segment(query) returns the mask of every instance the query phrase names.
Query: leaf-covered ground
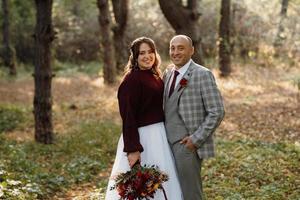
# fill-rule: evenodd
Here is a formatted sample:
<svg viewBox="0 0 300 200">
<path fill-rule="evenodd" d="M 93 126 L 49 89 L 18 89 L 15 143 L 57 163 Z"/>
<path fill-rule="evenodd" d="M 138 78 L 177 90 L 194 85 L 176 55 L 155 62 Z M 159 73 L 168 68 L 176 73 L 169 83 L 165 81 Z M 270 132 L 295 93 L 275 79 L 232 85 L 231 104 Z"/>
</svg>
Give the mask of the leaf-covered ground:
<svg viewBox="0 0 300 200">
<path fill-rule="evenodd" d="M 217 146 L 218 156 L 214 159 L 206 161 L 203 168 L 204 189 L 208 199 L 273 199 L 300 199 L 300 171 L 298 166 L 300 162 L 300 92 L 295 83 L 300 80 L 300 69 L 281 66 L 273 67 L 259 67 L 249 64 L 242 67 L 233 66 L 234 72 L 230 78 L 222 79 L 214 72 L 225 101 L 226 113 L 225 118 L 217 132 Z M 83 144 L 90 148 L 78 152 L 92 159 L 86 160 L 77 158 L 71 159 L 64 159 L 63 153 L 54 154 L 48 158 L 42 158 L 57 164 L 54 159 L 60 158 L 66 166 L 74 166 L 74 170 L 68 167 L 66 173 L 61 166 L 57 166 L 57 173 L 70 179 L 70 184 L 63 190 L 59 190 L 49 199 L 94 199 L 103 198 L 110 167 L 96 171 L 95 179 L 80 175 L 80 169 L 92 174 L 91 169 L 81 168 L 77 165 L 84 165 L 99 166 L 92 160 L 106 158 L 111 161 L 103 160 L 105 166 L 111 166 L 113 160 L 116 143 L 119 133 L 113 126 L 120 126 L 116 95 L 117 86 L 107 87 L 102 84 L 101 78 L 76 73 L 69 75 L 58 75 L 53 81 L 54 117 L 54 126 L 57 138 L 61 140 L 57 145 L 62 152 L 67 152 L 66 143 L 75 150 L 83 145 L 79 141 L 88 140 Z M 0 105 L 15 105 L 23 108 L 26 119 L 20 126 L 10 131 L 5 131 L 5 140 L 2 151 L 9 151 L 10 144 L 29 154 L 34 147 L 33 141 L 33 125 L 32 112 L 33 82 L 29 76 L 12 80 L 0 80 Z M 113 136 L 111 141 L 107 141 L 108 146 L 101 142 L 101 138 L 91 136 L 100 131 L 95 122 L 109 122 L 114 124 L 110 129 Z M 80 140 L 68 139 L 72 133 L 76 137 L 78 132 L 90 132 Z M 101 151 L 105 148 L 105 152 L 99 152 L 103 158 L 94 157 L 94 151 Z M 50 146 L 47 150 L 40 146 L 45 152 L 53 151 Z M 62 180 L 58 177 L 52 177 L 54 182 Z M 57 187 L 62 187 L 63 183 L 57 183 Z M 72 184 L 73 181 L 79 179 L 78 183 Z M 34 157 L 38 152 L 32 150 Z M 31 176 L 36 178 L 33 170 Z"/>
<path fill-rule="evenodd" d="M 226 80 L 220 80 L 220 86 L 225 99 L 226 109 L 226 116 L 221 126 L 219 136 L 229 138 L 246 138 L 273 142 L 282 141 L 288 141 L 292 142 L 299 141 L 300 137 L 300 100 L 299 96 L 300 91 L 297 87 L 296 83 L 300 80 L 300 74 L 299 69 L 284 69 L 262 68 L 251 66 L 245 66 L 245 68 L 236 70 L 232 77 Z"/>
</svg>

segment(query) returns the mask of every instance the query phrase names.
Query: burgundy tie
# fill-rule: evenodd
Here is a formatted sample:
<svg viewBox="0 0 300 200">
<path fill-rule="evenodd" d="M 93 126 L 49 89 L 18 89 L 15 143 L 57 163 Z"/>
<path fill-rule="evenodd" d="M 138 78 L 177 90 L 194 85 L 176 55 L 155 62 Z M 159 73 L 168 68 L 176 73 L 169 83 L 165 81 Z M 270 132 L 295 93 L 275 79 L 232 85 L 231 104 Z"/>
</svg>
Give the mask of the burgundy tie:
<svg viewBox="0 0 300 200">
<path fill-rule="evenodd" d="M 175 70 L 174 73 L 172 82 L 170 87 L 169 94 L 169 98 L 171 96 L 174 91 L 176 80 L 176 79 L 179 74 L 179 72 Z"/>
</svg>

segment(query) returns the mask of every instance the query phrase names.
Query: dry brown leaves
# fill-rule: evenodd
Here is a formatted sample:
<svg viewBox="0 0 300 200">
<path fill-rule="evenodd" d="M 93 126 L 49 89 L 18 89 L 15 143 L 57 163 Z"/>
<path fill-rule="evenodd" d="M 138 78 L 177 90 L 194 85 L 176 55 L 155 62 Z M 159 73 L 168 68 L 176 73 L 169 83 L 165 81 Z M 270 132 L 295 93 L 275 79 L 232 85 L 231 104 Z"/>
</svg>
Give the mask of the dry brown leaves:
<svg viewBox="0 0 300 200">
<path fill-rule="evenodd" d="M 249 138 L 268 141 L 281 141 L 285 140 L 294 142 L 300 140 L 300 102 L 297 101 L 297 96 L 300 91 L 292 84 L 292 77 L 296 75 L 300 75 L 300 69 L 292 68 L 285 69 L 279 68 L 266 68 L 244 65 L 243 67 L 237 66 L 233 66 L 234 70 L 230 78 L 224 79 L 218 77 L 218 71 L 214 71 L 225 102 L 226 115 L 220 127 L 217 132 L 218 136 L 233 139 Z M 117 85 L 112 87 L 105 86 L 102 79 L 88 76 L 81 74 L 73 77 L 58 77 L 53 79 L 53 115 L 55 132 L 59 134 L 64 134 L 73 126 L 85 120 L 96 120 L 103 121 L 110 120 L 120 124 L 116 95 Z M 32 103 L 34 87 L 32 78 L 13 81 L 0 81 L 0 103 L 7 103 L 27 106 L 32 108 Z M 33 131 L 33 127 L 28 127 L 22 137 L 29 139 L 32 138 Z M 10 133 L 10 135 L 21 140 L 20 135 L 18 131 Z"/>
<path fill-rule="evenodd" d="M 217 76 L 218 72 L 214 70 L 218 83 L 219 87 L 223 95 L 226 109 L 226 115 L 220 127 L 217 131 L 218 137 L 230 139 L 239 139 L 248 138 L 259 140 L 275 142 L 280 141 L 286 141 L 295 142 L 300 140 L 300 102 L 297 101 L 297 96 L 300 91 L 292 84 L 291 78 L 296 74 L 300 75 L 300 69 L 291 68 L 287 69 L 277 68 L 262 68 L 246 65 L 242 67 L 233 66 L 234 70 L 230 78 L 224 79 Z M 57 77 L 53 79 L 53 115 L 55 132 L 59 134 L 66 134 L 74 126 L 84 120 L 95 120 L 104 121 L 109 120 L 120 124 L 116 95 L 117 86 L 110 87 L 103 85 L 103 79 L 90 77 L 82 74 L 71 77 Z M 8 103 L 32 107 L 32 103 L 34 87 L 32 78 L 23 80 L 7 81 L 0 80 L 0 103 Z M 95 184 L 91 183 L 82 185 L 72 189 L 66 194 L 56 196 L 56 199 L 88 199 L 88 194 L 95 189 Z M 13 131 L 7 136 L 19 140 L 31 140 L 33 137 L 33 126 L 25 129 L 25 133 L 20 134 L 20 131 Z M 107 177 L 108 173 L 101 175 Z"/>
<path fill-rule="evenodd" d="M 242 68 L 238 66 L 229 79 L 222 79 L 218 78 L 219 86 L 224 97 L 226 112 L 225 118 L 218 130 L 218 136 L 230 139 L 235 139 L 250 138 L 256 140 L 271 141 L 269 142 L 287 141 L 294 142 L 300 140 L 300 103 L 297 99 L 297 96 L 300 91 L 293 85 L 292 78 L 296 75 L 300 76 L 300 70 L 294 68 L 290 69 L 270 68 L 262 68 L 250 66 L 245 66 Z"/>
</svg>

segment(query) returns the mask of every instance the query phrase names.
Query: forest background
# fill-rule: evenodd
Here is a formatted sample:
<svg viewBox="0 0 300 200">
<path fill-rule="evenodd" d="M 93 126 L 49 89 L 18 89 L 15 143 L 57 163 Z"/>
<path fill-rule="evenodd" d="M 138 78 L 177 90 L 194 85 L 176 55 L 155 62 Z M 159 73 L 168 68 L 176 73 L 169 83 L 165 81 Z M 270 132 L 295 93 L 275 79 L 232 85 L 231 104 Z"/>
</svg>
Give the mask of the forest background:
<svg viewBox="0 0 300 200">
<path fill-rule="evenodd" d="M 300 200 L 300 194 L 300 51 L 300 0 L 222 0 L 217 1 L 207 0 L 146 0 L 132 1 L 81 0 L 73 1 L 45 0 L 39 1 L 1 0 L 0 23 L 2 27 L 0 53 L 0 199 L 103 199 L 117 144 L 121 131 L 121 121 L 118 112 L 116 93 L 128 54 L 128 47 L 132 40 L 141 36 L 151 37 L 155 41 L 162 60 L 162 70 L 170 63 L 168 55 L 169 40 L 176 34 L 181 33 L 190 35 L 197 46 L 197 60 L 213 71 L 225 102 L 226 116 L 216 133 L 217 143 L 217 157 L 204 162 L 203 171 L 204 189 L 207 199 L 227 200 L 252 199 L 283 199 Z M 174 9 L 164 9 L 170 1 Z M 168 10 L 174 12 L 168 15 Z"/>
</svg>

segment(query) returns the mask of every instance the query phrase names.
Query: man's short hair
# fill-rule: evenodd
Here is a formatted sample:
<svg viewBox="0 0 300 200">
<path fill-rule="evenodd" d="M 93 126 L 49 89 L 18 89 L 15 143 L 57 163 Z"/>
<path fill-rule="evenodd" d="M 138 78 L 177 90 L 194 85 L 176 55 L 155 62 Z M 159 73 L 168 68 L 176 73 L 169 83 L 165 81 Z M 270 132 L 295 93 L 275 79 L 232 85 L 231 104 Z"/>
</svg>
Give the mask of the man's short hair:
<svg viewBox="0 0 300 200">
<path fill-rule="evenodd" d="M 189 43 L 192 48 L 193 46 L 193 42 L 191 38 L 189 36 L 181 34 L 182 35 L 176 35 L 169 41 L 171 42 L 174 38 L 178 37 L 182 37 L 188 40 Z"/>
</svg>

